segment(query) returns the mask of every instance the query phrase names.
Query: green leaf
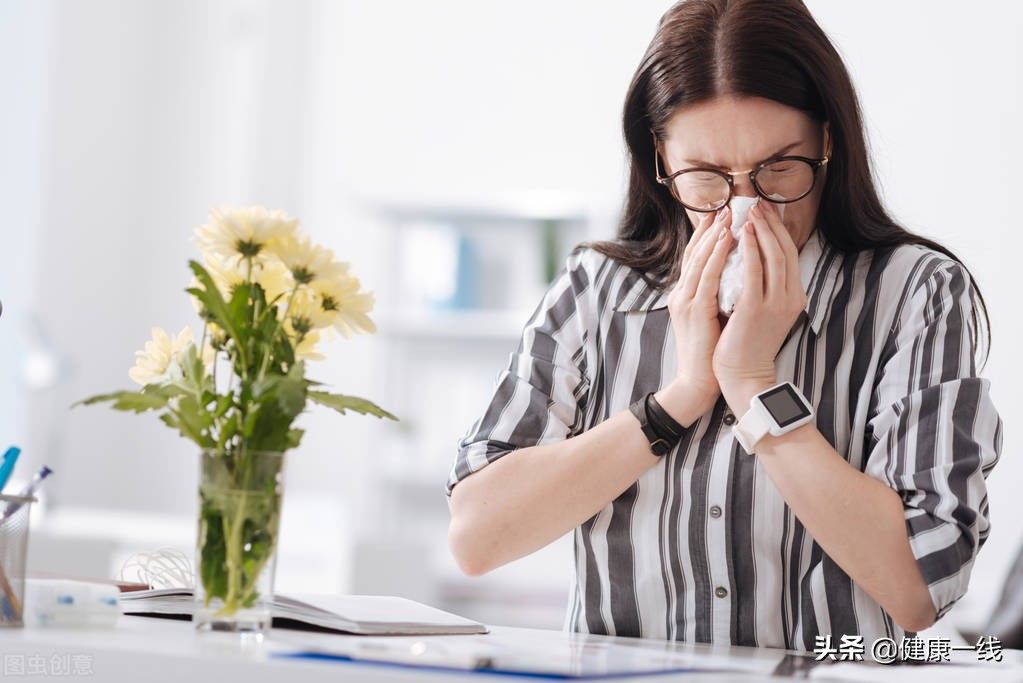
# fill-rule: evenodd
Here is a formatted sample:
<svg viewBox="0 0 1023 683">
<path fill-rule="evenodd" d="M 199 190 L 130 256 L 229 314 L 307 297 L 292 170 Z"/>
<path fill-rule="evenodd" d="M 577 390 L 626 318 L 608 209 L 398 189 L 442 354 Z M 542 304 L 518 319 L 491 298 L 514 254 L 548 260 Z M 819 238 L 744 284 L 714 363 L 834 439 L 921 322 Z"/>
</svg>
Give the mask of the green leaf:
<svg viewBox="0 0 1023 683">
<path fill-rule="evenodd" d="M 181 435 L 192 440 L 201 448 L 211 448 L 216 444 L 209 431 L 212 421 L 205 410 L 198 410 L 194 408 L 195 400 L 190 398 L 182 398 L 182 404 L 189 404 L 176 411 L 169 411 L 160 415 L 160 419 L 170 427 L 178 430 Z"/>
<path fill-rule="evenodd" d="M 223 531 L 223 518 L 221 510 L 213 504 L 206 491 L 200 489 L 201 504 L 199 538 L 198 545 L 200 549 L 200 578 L 204 588 L 206 605 L 215 597 L 223 599 L 227 596 L 226 546 L 225 537 Z"/>
<path fill-rule="evenodd" d="M 226 445 L 233 437 L 237 435 L 239 428 L 239 413 L 236 411 L 230 414 L 230 415 L 220 428 L 217 440 L 217 450 L 223 451 Z"/>
<path fill-rule="evenodd" d="M 253 309 L 257 304 L 261 308 L 265 307 L 265 300 L 261 286 L 257 284 L 241 283 L 234 288 L 228 306 L 229 313 L 238 332 L 235 337 L 237 344 L 246 344 L 252 336 L 252 329 Z"/>
<path fill-rule="evenodd" d="M 170 399 L 183 393 L 180 387 L 172 384 L 164 385 L 147 385 L 138 391 L 125 390 L 93 396 L 74 403 L 71 407 L 110 402 L 113 409 L 138 413 L 162 408 L 166 406 Z"/>
<path fill-rule="evenodd" d="M 292 365 L 285 378 L 281 380 L 278 396 L 278 405 L 285 414 L 296 416 L 305 408 L 307 399 L 308 381 L 304 378 L 305 368 L 304 362 L 300 361 Z"/>
<path fill-rule="evenodd" d="M 284 372 L 289 368 L 295 367 L 295 360 L 294 349 L 286 333 L 281 329 L 274 340 L 273 345 L 273 356 L 275 369 L 279 372 Z"/>
<path fill-rule="evenodd" d="M 180 399 L 177 406 L 176 412 L 182 425 L 187 428 L 189 437 L 202 447 L 212 447 L 214 442 L 210 434 L 210 429 L 213 423 L 213 416 L 191 396 L 185 396 Z"/>
<path fill-rule="evenodd" d="M 308 391 L 308 398 L 319 404 L 333 409 L 344 415 L 348 409 L 363 414 L 370 414 L 381 418 L 385 417 L 392 420 L 398 421 L 397 417 L 370 401 L 359 397 L 319 391 Z"/>
<path fill-rule="evenodd" d="M 201 395 L 214 392 L 213 379 L 206 372 L 205 364 L 196 345 L 192 344 L 186 348 L 179 361 L 182 372 L 185 387 L 190 393 Z"/>
<path fill-rule="evenodd" d="M 257 403 L 264 404 L 274 402 L 282 415 L 294 418 L 305 408 L 308 382 L 304 377 L 304 364 L 300 362 L 293 365 L 286 375 L 270 374 L 253 384 L 253 398 Z"/>
<path fill-rule="evenodd" d="M 288 449 L 297 448 L 300 444 L 301 440 L 304 435 L 304 430 L 300 429 L 292 429 L 288 431 L 286 439 L 288 445 Z"/>
<path fill-rule="evenodd" d="M 246 418 L 244 436 L 249 447 L 256 450 L 283 451 L 295 446 L 300 438 L 292 434 L 291 425 L 306 406 L 307 383 L 303 376 L 305 366 L 301 363 L 296 363 L 286 375 L 270 374 L 252 385 L 252 398 Z"/>
<path fill-rule="evenodd" d="M 242 436 L 247 441 L 252 437 L 259 420 L 259 413 L 258 409 L 254 409 L 246 415 L 242 428 Z"/>
<path fill-rule="evenodd" d="M 263 368 L 267 371 L 276 374 L 286 374 L 288 368 L 292 367 L 295 361 L 293 348 L 274 308 L 275 303 L 280 297 L 269 303 L 265 303 L 265 294 L 260 287 L 258 294 L 259 298 L 259 314 L 253 327 L 253 341 L 255 350 L 252 362 L 253 367 Z"/>
<path fill-rule="evenodd" d="M 244 349 L 241 336 L 244 331 L 244 327 L 240 328 L 231 310 L 213 281 L 212 277 L 204 267 L 194 260 L 190 260 L 188 265 L 202 286 L 187 289 L 186 291 L 196 297 L 201 303 L 214 322 L 220 326 L 236 343 L 240 349 Z M 239 295 L 242 286 L 237 286 L 232 295 L 232 300 Z M 247 298 L 248 292 L 241 294 Z"/>
<path fill-rule="evenodd" d="M 222 418 L 233 405 L 233 395 L 229 394 L 225 394 L 225 395 L 217 397 L 217 401 L 213 415 L 214 418 Z"/>
</svg>

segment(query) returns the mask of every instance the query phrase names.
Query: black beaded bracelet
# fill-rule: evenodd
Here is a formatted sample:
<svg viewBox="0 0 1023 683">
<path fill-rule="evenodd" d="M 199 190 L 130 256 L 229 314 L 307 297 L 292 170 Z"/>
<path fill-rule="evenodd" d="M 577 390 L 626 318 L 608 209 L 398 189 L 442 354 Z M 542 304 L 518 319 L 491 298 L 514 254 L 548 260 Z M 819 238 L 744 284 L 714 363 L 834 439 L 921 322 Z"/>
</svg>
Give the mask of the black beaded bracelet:
<svg viewBox="0 0 1023 683">
<path fill-rule="evenodd" d="M 648 417 L 655 430 L 660 435 L 664 438 L 673 442 L 679 441 L 684 434 L 685 428 L 673 418 L 660 406 L 655 397 L 653 391 L 647 395 L 646 404 L 646 408 Z"/>
</svg>

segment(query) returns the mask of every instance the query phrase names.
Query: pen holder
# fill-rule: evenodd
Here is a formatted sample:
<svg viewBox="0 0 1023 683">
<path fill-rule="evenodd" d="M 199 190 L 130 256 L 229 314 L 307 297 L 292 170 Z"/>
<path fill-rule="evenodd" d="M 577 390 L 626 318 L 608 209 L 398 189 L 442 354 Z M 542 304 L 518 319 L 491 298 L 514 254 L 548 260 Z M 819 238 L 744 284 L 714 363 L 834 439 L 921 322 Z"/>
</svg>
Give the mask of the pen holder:
<svg viewBox="0 0 1023 683">
<path fill-rule="evenodd" d="M 0 627 L 6 626 L 19 627 L 23 625 L 24 605 L 25 579 L 31 503 L 35 502 L 35 498 L 0 494 Z"/>
</svg>

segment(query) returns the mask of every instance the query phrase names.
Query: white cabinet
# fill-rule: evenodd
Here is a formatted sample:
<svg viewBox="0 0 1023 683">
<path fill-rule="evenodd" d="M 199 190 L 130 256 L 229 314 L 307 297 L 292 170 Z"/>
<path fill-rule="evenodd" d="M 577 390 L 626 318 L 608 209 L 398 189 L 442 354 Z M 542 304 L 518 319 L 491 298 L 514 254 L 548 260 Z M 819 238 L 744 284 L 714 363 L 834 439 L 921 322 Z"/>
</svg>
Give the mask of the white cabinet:
<svg viewBox="0 0 1023 683">
<path fill-rule="evenodd" d="M 376 203 L 373 208 L 386 234 L 382 256 L 393 275 L 379 287 L 375 314 L 386 381 L 381 403 L 402 419 L 390 424 L 370 471 L 376 494 L 362 512 L 353 558 L 353 591 L 384 592 L 401 588 L 407 595 L 487 621 L 561 627 L 571 565 L 571 547 L 567 538 L 537 553 L 481 578 L 462 577 L 448 554 L 446 536 L 448 513 L 444 487 L 460 438 L 485 408 L 498 376 L 517 347 L 522 330 L 571 248 L 589 238 L 595 221 L 576 204 L 533 197 L 487 205 Z"/>
</svg>

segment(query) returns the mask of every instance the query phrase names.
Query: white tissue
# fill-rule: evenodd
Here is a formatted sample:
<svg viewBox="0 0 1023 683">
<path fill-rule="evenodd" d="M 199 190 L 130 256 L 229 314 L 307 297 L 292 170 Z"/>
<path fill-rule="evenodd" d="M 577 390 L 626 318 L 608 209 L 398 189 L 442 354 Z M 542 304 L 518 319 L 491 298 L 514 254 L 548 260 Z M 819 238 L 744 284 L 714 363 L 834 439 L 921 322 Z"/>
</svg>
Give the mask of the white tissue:
<svg viewBox="0 0 1023 683">
<path fill-rule="evenodd" d="M 718 298 L 720 312 L 726 316 L 730 316 L 741 294 L 743 283 L 743 252 L 741 241 L 745 237 L 743 227 L 747 219 L 748 211 L 759 202 L 760 197 L 733 196 L 729 204 L 731 219 L 730 229 L 735 239 L 735 244 L 726 259 L 721 276 Z M 781 218 L 784 214 L 785 204 L 777 204 L 773 204 Z"/>
</svg>

